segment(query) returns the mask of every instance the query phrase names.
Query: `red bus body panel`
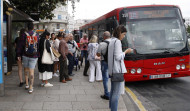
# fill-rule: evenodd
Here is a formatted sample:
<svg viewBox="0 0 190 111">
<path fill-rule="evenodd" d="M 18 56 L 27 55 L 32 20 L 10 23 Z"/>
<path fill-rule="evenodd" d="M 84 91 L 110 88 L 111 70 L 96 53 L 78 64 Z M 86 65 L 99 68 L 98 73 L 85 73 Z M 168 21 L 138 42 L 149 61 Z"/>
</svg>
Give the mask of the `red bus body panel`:
<svg viewBox="0 0 190 111">
<path fill-rule="evenodd" d="M 180 65 L 184 64 L 188 66 L 189 66 L 189 55 L 185 55 L 187 56 L 175 57 L 163 58 L 153 59 L 149 59 L 133 61 L 125 61 L 126 68 L 128 69 L 132 69 L 132 68 L 136 69 L 141 68 L 142 70 L 141 74 L 136 74 L 138 73 L 133 74 L 129 73 L 124 74 L 125 81 L 129 82 L 134 81 L 153 80 L 149 78 L 151 77 L 149 76 L 154 75 L 167 74 L 171 74 L 171 78 L 179 77 L 190 76 L 190 71 L 189 67 L 187 67 L 184 69 L 177 70 L 176 67 L 176 65 Z M 159 78 L 162 79 L 164 78 Z"/>
</svg>

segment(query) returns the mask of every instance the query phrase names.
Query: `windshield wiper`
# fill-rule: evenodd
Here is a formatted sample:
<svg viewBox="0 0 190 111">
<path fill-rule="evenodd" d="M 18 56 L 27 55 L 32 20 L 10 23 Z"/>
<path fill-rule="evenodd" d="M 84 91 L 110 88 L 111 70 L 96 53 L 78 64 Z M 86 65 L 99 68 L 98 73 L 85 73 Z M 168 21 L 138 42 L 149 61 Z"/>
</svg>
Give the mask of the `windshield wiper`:
<svg viewBox="0 0 190 111">
<path fill-rule="evenodd" d="M 173 53 L 177 54 L 181 56 L 182 56 L 184 55 L 180 53 L 172 50 L 170 50 L 175 48 L 158 48 L 156 49 L 150 49 L 153 50 L 165 50 L 164 54 L 165 53 L 169 53 L 167 52 L 172 53 Z"/>
</svg>

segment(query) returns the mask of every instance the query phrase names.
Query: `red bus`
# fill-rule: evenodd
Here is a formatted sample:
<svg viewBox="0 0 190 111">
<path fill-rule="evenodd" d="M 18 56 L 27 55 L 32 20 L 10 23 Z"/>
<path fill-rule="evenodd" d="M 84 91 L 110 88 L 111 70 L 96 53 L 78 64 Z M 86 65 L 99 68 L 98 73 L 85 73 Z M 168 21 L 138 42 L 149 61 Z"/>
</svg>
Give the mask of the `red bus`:
<svg viewBox="0 0 190 111">
<path fill-rule="evenodd" d="M 114 28 L 120 24 L 126 26 L 128 32 L 127 32 L 126 36 L 122 41 L 122 46 L 123 50 L 129 47 L 135 49 L 137 53 L 133 54 L 127 54 L 125 57 L 125 64 L 128 72 L 124 75 L 125 81 L 129 82 L 132 81 L 137 81 L 159 79 L 168 78 L 172 78 L 188 76 L 190 75 L 189 58 L 189 46 L 187 38 L 186 30 L 180 9 L 178 6 L 170 5 L 147 5 L 143 6 L 133 6 L 118 8 L 104 15 L 81 27 L 80 28 L 81 31 L 86 33 L 90 35 L 96 34 L 101 42 L 102 38 L 102 32 L 107 31 L 113 32 Z"/>
</svg>

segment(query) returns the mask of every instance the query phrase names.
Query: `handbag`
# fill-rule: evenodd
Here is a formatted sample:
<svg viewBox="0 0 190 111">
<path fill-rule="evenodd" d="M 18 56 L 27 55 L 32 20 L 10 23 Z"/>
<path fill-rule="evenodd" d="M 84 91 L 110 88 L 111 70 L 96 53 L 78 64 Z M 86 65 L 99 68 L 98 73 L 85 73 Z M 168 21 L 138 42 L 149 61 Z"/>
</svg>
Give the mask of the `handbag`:
<svg viewBox="0 0 190 111">
<path fill-rule="evenodd" d="M 46 39 L 44 42 L 44 49 L 41 62 L 43 63 L 41 64 L 53 64 L 53 59 L 52 61 L 51 53 L 48 53 L 46 47 Z"/>
<path fill-rule="evenodd" d="M 53 61 L 56 59 L 56 58 L 52 50 L 52 47 L 50 47 L 51 57 Z"/>
<path fill-rule="evenodd" d="M 62 55 L 52 47 L 51 46 L 52 51 L 55 56 L 56 57 L 58 58 Z"/>
<path fill-rule="evenodd" d="M 111 77 L 111 81 L 114 82 L 123 82 L 124 81 L 124 77 L 122 76 L 125 74 L 121 73 L 113 73 Z"/>
<path fill-rule="evenodd" d="M 120 62 L 121 73 L 113 73 L 113 67 L 112 69 L 111 81 L 114 82 L 123 82 L 124 80 L 123 74 L 124 75 L 122 72 L 121 64 Z M 114 67 L 114 53 L 113 55 L 113 65 Z M 115 40 L 115 42 L 116 42 L 116 41 Z M 115 43 L 114 44 L 115 46 Z"/>
<path fill-rule="evenodd" d="M 97 61 L 101 61 L 101 57 L 98 57 L 96 54 L 95 59 Z"/>
</svg>

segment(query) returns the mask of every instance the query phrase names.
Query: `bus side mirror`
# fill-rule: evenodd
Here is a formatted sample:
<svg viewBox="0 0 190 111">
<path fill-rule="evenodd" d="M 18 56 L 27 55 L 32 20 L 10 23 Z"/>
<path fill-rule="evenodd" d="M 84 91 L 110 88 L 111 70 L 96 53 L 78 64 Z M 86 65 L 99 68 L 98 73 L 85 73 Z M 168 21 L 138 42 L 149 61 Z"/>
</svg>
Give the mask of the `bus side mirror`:
<svg viewBox="0 0 190 111">
<path fill-rule="evenodd" d="M 185 23 L 185 19 L 183 19 L 184 24 Z"/>
</svg>

